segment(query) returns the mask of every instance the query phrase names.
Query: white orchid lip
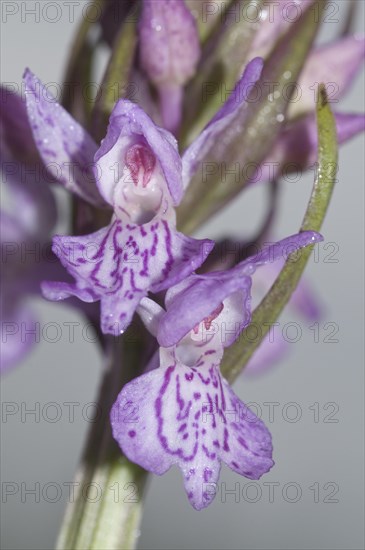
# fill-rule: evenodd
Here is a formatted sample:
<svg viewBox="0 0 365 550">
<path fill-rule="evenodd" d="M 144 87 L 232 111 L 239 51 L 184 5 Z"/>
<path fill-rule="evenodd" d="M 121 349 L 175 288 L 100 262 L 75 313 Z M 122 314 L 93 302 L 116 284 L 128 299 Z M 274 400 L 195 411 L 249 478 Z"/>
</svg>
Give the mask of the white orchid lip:
<svg viewBox="0 0 365 550">
<path fill-rule="evenodd" d="M 215 338 L 216 331 L 211 332 L 202 330 L 198 335 L 192 331 L 186 336 L 175 346 L 174 353 L 177 360 L 187 367 L 196 367 L 208 344 L 210 344 Z M 219 361 L 223 352 L 219 349 L 216 354 Z"/>
</svg>

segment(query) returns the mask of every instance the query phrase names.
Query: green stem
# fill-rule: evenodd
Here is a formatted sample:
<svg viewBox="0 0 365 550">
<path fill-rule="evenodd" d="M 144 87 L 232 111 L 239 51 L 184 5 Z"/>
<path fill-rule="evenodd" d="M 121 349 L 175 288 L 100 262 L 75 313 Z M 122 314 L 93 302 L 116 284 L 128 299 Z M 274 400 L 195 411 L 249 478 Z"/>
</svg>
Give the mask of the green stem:
<svg viewBox="0 0 365 550">
<path fill-rule="evenodd" d="M 109 342 L 110 358 L 99 393 L 97 412 L 98 419 L 91 427 L 88 440 L 74 484 L 75 489 L 72 501 L 68 506 L 56 546 L 57 550 L 114 550 L 135 548 L 139 532 L 139 525 L 142 513 L 142 496 L 147 476 L 147 472 L 127 460 L 123 455 L 113 439 L 109 419 L 110 410 L 121 388 L 135 374 L 134 367 L 139 355 L 133 352 L 128 355 L 128 337 L 125 341 L 120 338 L 113 343 Z M 122 355 L 124 360 L 122 365 Z"/>
<path fill-rule="evenodd" d="M 313 245 L 302 250 L 298 260 L 297 253 L 289 256 L 284 267 L 273 285 L 262 301 L 253 313 L 251 323 L 233 345 L 226 350 L 222 364 L 222 372 L 229 382 L 233 382 L 242 371 L 247 363 L 285 307 L 296 287 L 304 270 L 312 250 Z M 338 152 L 335 121 L 328 102 L 324 84 L 319 86 L 317 110 L 318 145 L 318 164 L 316 177 L 313 189 L 301 227 L 301 231 L 309 230 L 320 231 L 324 219 L 329 205 L 336 179 Z M 258 338 L 253 339 L 249 337 L 252 325 L 259 334 Z"/>
</svg>

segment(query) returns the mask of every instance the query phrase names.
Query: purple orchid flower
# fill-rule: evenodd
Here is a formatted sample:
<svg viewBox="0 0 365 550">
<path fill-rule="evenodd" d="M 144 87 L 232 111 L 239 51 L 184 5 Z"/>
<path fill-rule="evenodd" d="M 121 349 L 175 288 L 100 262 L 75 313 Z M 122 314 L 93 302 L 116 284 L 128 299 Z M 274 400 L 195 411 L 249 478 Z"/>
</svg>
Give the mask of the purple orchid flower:
<svg viewBox="0 0 365 550">
<path fill-rule="evenodd" d="M 71 275 L 76 278 L 76 283 L 44 283 L 43 290 L 46 297 L 53 300 L 60 300 L 74 295 L 86 302 L 101 301 L 101 326 L 105 333 L 121 333 L 129 323 L 136 307 L 141 299 L 148 291 L 157 292 L 175 284 L 201 265 L 213 246 L 212 241 L 191 239 L 176 231 L 174 206 L 182 197 L 181 163 L 175 140 L 171 134 L 157 127 L 139 107 L 128 101 L 119 101 L 112 113 L 107 135 L 99 150 L 91 138 L 62 107 L 49 98 L 40 82 L 28 71 L 25 76 L 28 113 L 35 140 L 44 162 L 64 186 L 93 204 L 110 207 L 114 212 L 110 225 L 93 234 L 79 237 L 55 236 L 53 250 Z M 96 184 L 91 177 L 91 167 L 95 168 Z M 65 171 L 72 164 L 73 171 Z"/>
<path fill-rule="evenodd" d="M 230 98 L 208 127 L 198 138 L 182 161 L 179 155 L 175 138 L 167 131 L 156 126 L 138 106 L 126 100 L 119 100 L 111 115 L 107 134 L 99 149 L 87 132 L 59 105 L 47 93 L 46 89 L 28 70 L 25 74 L 27 109 L 36 144 L 46 166 L 64 186 L 88 202 L 114 211 L 110 225 L 90 235 L 76 237 L 58 236 L 54 238 L 53 250 L 67 270 L 75 279 L 75 283 L 43 283 L 44 296 L 52 300 L 62 300 L 73 295 L 86 302 L 101 301 L 101 328 L 104 333 L 119 334 L 127 327 L 139 302 L 150 292 L 156 293 L 177 284 L 200 266 L 214 246 L 213 241 L 192 239 L 176 231 L 174 208 L 181 200 L 187 180 L 208 140 L 230 123 L 235 102 Z M 245 90 L 259 78 L 263 60 L 255 59 L 249 64 L 238 85 Z M 240 105 L 246 101 L 247 93 L 242 93 L 239 98 Z"/>
<path fill-rule="evenodd" d="M 143 0 L 142 12 L 139 24 L 140 46 L 140 58 L 141 66 L 157 89 L 160 97 L 163 125 L 167 129 L 174 133 L 178 131 L 181 119 L 183 92 L 183 87 L 195 73 L 200 56 L 200 47 L 197 26 L 193 16 L 183 0 Z"/>
<path fill-rule="evenodd" d="M 166 294 L 166 311 L 148 298 L 141 301 L 138 311 L 148 330 L 157 337 L 160 346 L 158 367 L 133 380 L 123 388 L 111 412 L 111 421 L 114 437 L 127 457 L 153 473 L 160 475 L 166 472 L 172 465 L 177 464 L 183 473 L 186 492 L 193 507 L 199 510 L 209 505 L 213 501 L 222 461 L 238 474 L 257 480 L 273 466 L 271 435 L 261 420 L 254 415 L 235 394 L 220 373 L 219 367 L 225 348 L 233 343 L 250 321 L 251 314 L 250 301 L 251 277 L 258 267 L 287 257 L 289 253 L 323 239 L 318 233 L 307 231 L 283 240 L 239 264 L 231 270 L 200 275 L 193 274 L 180 284 L 168 290 Z M 134 413 L 132 421 L 129 412 L 133 408 Z"/>
</svg>

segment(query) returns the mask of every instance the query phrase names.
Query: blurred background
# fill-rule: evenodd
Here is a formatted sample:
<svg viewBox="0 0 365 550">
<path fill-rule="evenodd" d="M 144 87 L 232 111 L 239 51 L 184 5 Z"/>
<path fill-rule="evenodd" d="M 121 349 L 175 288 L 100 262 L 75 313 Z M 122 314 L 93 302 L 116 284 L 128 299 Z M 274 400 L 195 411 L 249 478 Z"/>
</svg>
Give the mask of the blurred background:
<svg viewBox="0 0 365 550">
<path fill-rule="evenodd" d="M 237 394 L 266 422 L 273 435 L 276 466 L 258 482 L 249 482 L 223 467 L 216 500 L 207 510 L 196 512 L 188 504 L 179 471 L 174 469 L 164 476 L 150 478 L 139 542 L 139 549 L 346 549 L 364 549 L 364 374 L 363 319 L 364 307 L 364 140 L 362 135 L 341 149 L 339 179 L 323 230 L 325 240 L 309 263 L 307 274 L 324 309 L 324 316 L 318 327 L 312 327 L 287 312 L 280 321 L 282 327 L 291 322 L 294 331 L 299 330 L 299 339 L 289 330 L 291 352 L 280 365 L 256 378 L 243 375 L 234 387 Z M 41 324 L 53 323 L 62 328 L 60 332 L 50 325 L 45 337 L 21 365 L 4 376 L 1 381 L 3 409 L 11 403 L 13 414 L 3 415 L 1 424 L 2 546 L 3 550 L 48 549 L 53 547 L 89 425 L 101 371 L 101 355 L 91 332 L 85 333 L 83 320 L 64 304 L 54 304 L 39 300 L 33 305 L 41 312 Z M 1 41 L 1 82 L 20 86 L 23 71 L 27 66 L 45 83 L 61 82 L 67 54 L 85 2 L 48 2 L 47 17 L 31 15 L 36 3 L 29 0 L 25 2 L 2 2 Z M 245 192 L 223 212 L 206 224 L 198 235 L 213 238 L 223 234 L 250 240 L 265 212 L 267 194 L 262 186 Z M 284 182 L 281 191 L 281 203 L 275 235 L 278 239 L 294 233 L 299 227 L 313 181 L 313 172 L 294 183 Z M 364 107 L 364 78 L 363 73 L 341 105 L 342 111 L 361 111 Z M 342 23 L 345 1 L 337 1 L 339 23 L 328 22 L 323 25 L 323 42 L 333 37 Z M 58 193 L 61 215 L 60 230 L 67 225 L 66 198 L 61 189 Z M 364 1 L 358 0 L 357 26 L 360 32 L 364 19 Z M 51 3 L 59 5 L 61 16 L 56 22 Z M 69 323 L 75 323 L 75 339 L 70 338 Z M 10 3 L 14 9 L 5 13 L 4 6 Z"/>
</svg>

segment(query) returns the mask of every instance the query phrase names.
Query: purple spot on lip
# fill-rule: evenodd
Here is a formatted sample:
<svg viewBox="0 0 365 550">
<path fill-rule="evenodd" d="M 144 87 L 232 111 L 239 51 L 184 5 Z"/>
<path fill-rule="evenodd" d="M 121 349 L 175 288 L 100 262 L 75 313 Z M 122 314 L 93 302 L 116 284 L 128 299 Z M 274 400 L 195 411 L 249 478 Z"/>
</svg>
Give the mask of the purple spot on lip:
<svg viewBox="0 0 365 550">
<path fill-rule="evenodd" d="M 205 468 L 204 471 L 204 481 L 207 482 L 208 482 L 210 477 L 211 477 L 213 472 L 212 471 L 211 469 L 207 468 Z"/>
<path fill-rule="evenodd" d="M 134 438 L 136 434 L 137 433 L 133 430 L 132 430 L 128 432 L 128 435 L 132 438 Z"/>
<path fill-rule="evenodd" d="M 202 449 L 206 456 L 210 459 L 214 460 L 216 457 L 216 453 L 212 452 L 211 454 L 208 449 L 205 445 L 202 445 Z"/>
<path fill-rule="evenodd" d="M 224 430 L 224 435 L 223 450 L 227 452 L 230 450 L 228 443 L 228 431 L 226 427 Z"/>
<path fill-rule="evenodd" d="M 250 450 L 249 449 L 247 445 L 246 442 L 242 437 L 238 437 L 238 439 L 237 439 L 241 446 L 243 446 L 246 450 Z"/>
</svg>

